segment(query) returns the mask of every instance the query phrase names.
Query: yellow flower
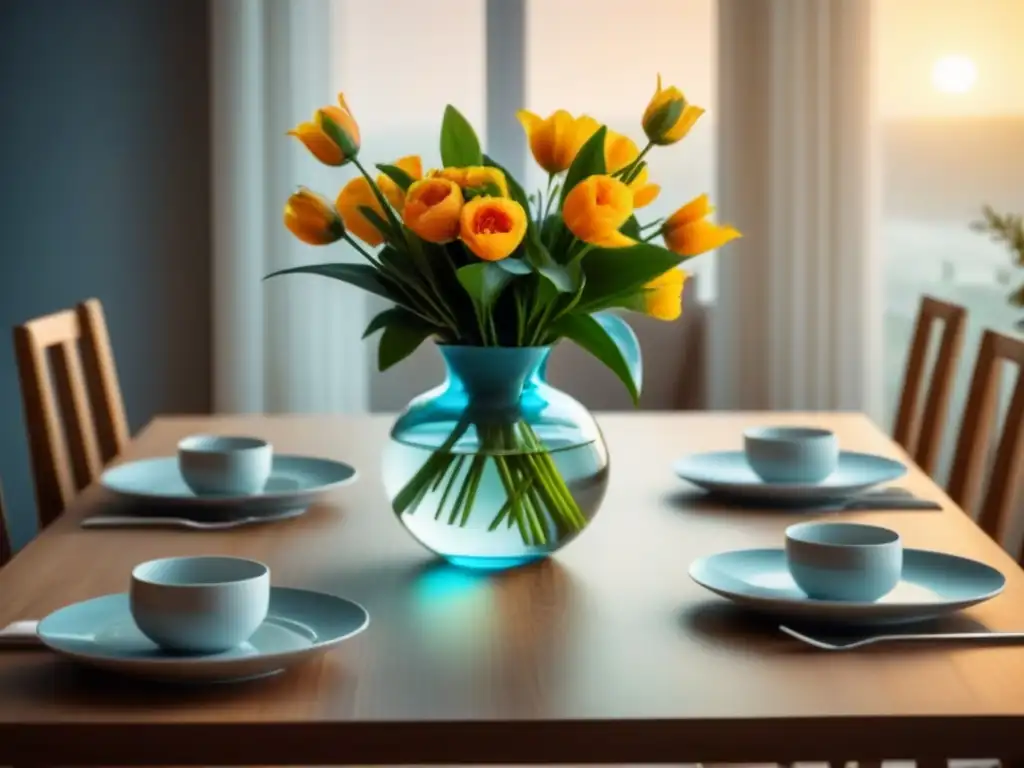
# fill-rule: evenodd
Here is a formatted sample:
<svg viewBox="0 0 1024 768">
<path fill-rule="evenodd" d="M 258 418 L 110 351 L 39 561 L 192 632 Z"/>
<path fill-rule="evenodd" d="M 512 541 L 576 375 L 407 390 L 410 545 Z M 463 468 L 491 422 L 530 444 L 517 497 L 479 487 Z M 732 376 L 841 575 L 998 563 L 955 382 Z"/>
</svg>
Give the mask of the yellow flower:
<svg viewBox="0 0 1024 768">
<path fill-rule="evenodd" d="M 366 178 L 359 176 L 351 180 L 343 187 L 336 201 L 336 207 L 342 219 L 347 230 L 358 237 L 370 246 L 376 246 L 382 243 L 384 239 L 383 234 L 367 219 L 362 214 L 359 207 L 368 207 L 375 211 L 382 220 L 386 220 L 385 214 L 372 189 Z"/>
<path fill-rule="evenodd" d="M 618 231 L 624 224 L 633 212 L 633 196 L 631 190 L 621 181 L 606 175 L 593 175 L 578 183 L 567 195 L 563 203 L 562 215 L 568 229 L 580 240 L 604 247 L 621 247 L 631 245 L 635 242 Z"/>
<path fill-rule="evenodd" d="M 597 131 L 600 125 L 594 118 L 584 115 L 576 119 L 566 110 L 558 110 L 545 119 L 527 110 L 520 110 L 516 113 L 526 133 L 532 153 L 537 163 L 550 174 L 560 173 L 568 168 L 585 142 Z"/>
<path fill-rule="evenodd" d="M 339 106 L 328 106 L 316 111 L 312 122 L 303 122 L 287 134 L 298 138 L 321 163 L 333 166 L 342 166 L 358 153 L 360 146 L 360 134 L 358 126 L 347 106 L 343 94 L 338 93 Z"/>
<path fill-rule="evenodd" d="M 706 219 L 714 210 L 710 203 L 706 194 L 702 194 L 677 210 L 664 223 L 661 230 L 666 246 L 675 253 L 689 257 L 695 256 L 720 247 L 732 240 L 742 236 L 739 231 L 730 226 L 716 224 Z"/>
<path fill-rule="evenodd" d="M 682 295 L 687 273 L 680 269 L 674 268 L 646 284 L 643 295 L 643 310 L 645 314 L 660 320 L 671 321 L 676 319 L 681 315 L 682 307 Z"/>
<path fill-rule="evenodd" d="M 657 88 L 644 113 L 642 123 L 645 134 L 652 143 L 660 145 L 667 145 L 675 143 L 684 138 L 705 110 L 699 107 L 689 104 L 680 90 L 675 85 L 663 90 L 660 73 L 657 82 Z"/>
<path fill-rule="evenodd" d="M 511 199 L 490 197 L 477 197 L 466 203 L 461 212 L 460 229 L 461 239 L 474 254 L 485 261 L 497 261 L 505 258 L 515 251 L 524 238 L 527 228 L 527 214 L 519 204 Z"/>
<path fill-rule="evenodd" d="M 408 188 L 403 214 L 403 219 L 407 227 L 424 240 L 435 243 L 445 243 L 455 240 L 458 236 L 460 228 L 460 216 L 463 206 L 463 195 L 458 185 L 448 179 L 436 178 L 428 178 L 414 183 Z"/>
<path fill-rule="evenodd" d="M 379 174 L 376 180 L 377 186 L 391 205 L 399 212 L 403 209 L 406 194 L 394 181 L 384 174 Z M 392 164 L 401 169 L 415 181 L 422 179 L 422 165 L 420 156 L 405 156 Z"/>
<path fill-rule="evenodd" d="M 334 207 L 326 197 L 301 186 L 298 191 L 290 196 L 284 207 L 284 224 L 299 240 L 311 245 L 324 245 L 332 243 L 340 239 L 344 233 L 342 221 Z"/>
<path fill-rule="evenodd" d="M 470 188 L 480 189 L 489 183 L 498 188 L 501 197 L 508 197 L 508 185 L 504 173 L 499 169 L 487 166 L 470 166 L 472 167 L 458 168 L 452 167 L 431 171 L 429 176 L 447 179 L 455 183 L 463 190 Z"/>
<path fill-rule="evenodd" d="M 639 150 L 632 138 L 608 129 L 605 144 L 605 161 L 607 173 L 612 174 L 636 160 L 639 155 Z M 659 185 L 648 183 L 648 172 L 646 167 L 628 184 L 633 196 L 633 208 L 641 208 L 653 202 L 657 197 L 661 189 Z"/>
</svg>

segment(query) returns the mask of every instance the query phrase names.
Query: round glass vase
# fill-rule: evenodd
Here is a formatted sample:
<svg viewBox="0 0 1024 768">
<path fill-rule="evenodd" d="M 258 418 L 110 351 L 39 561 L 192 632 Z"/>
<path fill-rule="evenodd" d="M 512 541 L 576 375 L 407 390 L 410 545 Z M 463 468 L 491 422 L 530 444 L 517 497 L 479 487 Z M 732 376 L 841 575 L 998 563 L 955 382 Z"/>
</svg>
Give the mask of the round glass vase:
<svg viewBox="0 0 1024 768">
<path fill-rule="evenodd" d="M 395 515 L 418 542 L 457 566 L 485 569 L 509 569 L 543 558 L 572 541 L 592 520 L 605 495 L 609 469 L 608 451 L 597 423 L 583 405 L 543 380 L 550 347 L 475 347 L 438 345 L 448 373 L 444 384 L 415 398 L 395 421 L 383 460 L 383 480 Z"/>
</svg>

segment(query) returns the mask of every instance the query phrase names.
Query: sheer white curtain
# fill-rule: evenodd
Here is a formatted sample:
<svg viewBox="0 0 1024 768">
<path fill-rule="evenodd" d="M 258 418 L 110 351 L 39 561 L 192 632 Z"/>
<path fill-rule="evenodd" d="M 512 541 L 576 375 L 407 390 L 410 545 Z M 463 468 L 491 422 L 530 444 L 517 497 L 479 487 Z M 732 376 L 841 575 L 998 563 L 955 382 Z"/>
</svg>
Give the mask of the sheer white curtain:
<svg viewBox="0 0 1024 768">
<path fill-rule="evenodd" d="M 740 226 L 745 235 L 719 263 L 719 292 L 712 316 L 710 387 L 713 408 L 861 410 L 880 418 L 881 294 L 876 237 L 880 205 L 877 174 L 878 160 L 873 129 L 872 1 L 866 0 L 719 0 L 719 205 L 723 218 Z"/>
<path fill-rule="evenodd" d="M 343 247 L 314 248 L 296 241 L 281 224 L 283 202 L 301 183 L 333 196 L 340 185 L 337 176 L 315 161 L 286 131 L 333 99 L 331 44 L 333 5 L 330 0 L 213 0 L 211 10 L 213 221 L 214 407 L 217 412 L 353 412 L 367 409 L 367 360 L 360 337 L 366 314 L 363 295 L 320 277 L 288 276 L 263 282 L 264 275 L 277 269 L 308 263 L 352 259 L 352 254 Z"/>
</svg>

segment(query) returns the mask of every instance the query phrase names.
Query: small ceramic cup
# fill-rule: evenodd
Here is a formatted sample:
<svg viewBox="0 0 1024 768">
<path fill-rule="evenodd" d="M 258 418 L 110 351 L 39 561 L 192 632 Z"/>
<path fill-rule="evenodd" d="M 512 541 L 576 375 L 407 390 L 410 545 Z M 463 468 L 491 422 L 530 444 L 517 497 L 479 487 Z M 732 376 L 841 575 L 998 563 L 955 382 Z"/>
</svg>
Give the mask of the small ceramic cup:
<svg viewBox="0 0 1024 768">
<path fill-rule="evenodd" d="M 839 445 L 835 434 L 828 430 L 816 428 L 776 426 L 751 428 L 744 432 L 744 448 L 747 461 L 754 472 L 766 482 L 785 483 L 817 483 L 828 477 L 837 468 L 839 457 Z"/>
<path fill-rule="evenodd" d="M 184 653 L 209 654 L 226 651 L 247 641 L 264 621 L 268 613 L 270 592 L 270 569 L 265 564 L 247 559 L 217 556 L 179 557 L 149 561 L 136 566 L 131 574 L 130 609 L 136 626 L 152 641 L 166 650 Z"/>
<path fill-rule="evenodd" d="M 810 522 L 793 525 L 786 529 L 785 553 L 788 567 L 795 584 L 811 598 L 823 600 L 869 602 L 885 596 L 898 584 L 902 573 L 903 551 L 899 534 L 887 528 L 865 524 L 832 522 Z"/>
<path fill-rule="evenodd" d="M 271 474 L 273 454 L 271 444 L 259 438 L 206 435 L 193 435 L 185 438 L 178 443 L 178 464 L 183 480 L 196 495 L 248 495 L 262 492 Z"/>
</svg>

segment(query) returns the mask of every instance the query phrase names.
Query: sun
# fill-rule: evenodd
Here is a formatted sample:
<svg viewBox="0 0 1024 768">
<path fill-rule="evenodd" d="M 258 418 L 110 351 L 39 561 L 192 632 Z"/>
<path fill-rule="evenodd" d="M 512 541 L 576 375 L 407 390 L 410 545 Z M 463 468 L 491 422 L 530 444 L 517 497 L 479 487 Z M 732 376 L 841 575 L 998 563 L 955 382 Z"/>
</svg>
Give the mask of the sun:
<svg viewBox="0 0 1024 768">
<path fill-rule="evenodd" d="M 951 55 L 940 58 L 936 61 L 932 69 L 932 82 L 935 89 L 940 92 L 953 94 L 969 92 L 973 87 L 977 78 L 977 68 L 973 60 L 966 56 L 960 55 Z"/>
</svg>

